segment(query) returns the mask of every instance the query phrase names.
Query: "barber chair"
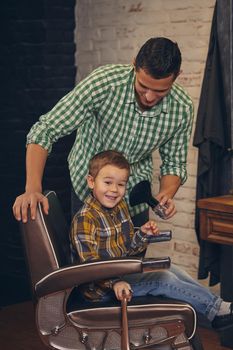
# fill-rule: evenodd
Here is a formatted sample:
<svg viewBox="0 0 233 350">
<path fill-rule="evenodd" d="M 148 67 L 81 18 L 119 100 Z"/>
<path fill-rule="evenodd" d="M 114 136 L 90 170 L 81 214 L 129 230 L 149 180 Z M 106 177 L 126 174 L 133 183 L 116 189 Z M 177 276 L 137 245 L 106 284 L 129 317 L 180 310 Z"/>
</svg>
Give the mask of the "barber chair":
<svg viewBox="0 0 233 350">
<path fill-rule="evenodd" d="M 72 260 L 69 237 L 69 229 L 66 222 L 59 202 L 54 192 L 47 192 L 50 208 L 48 216 L 44 214 L 40 204 L 38 206 L 36 219 L 20 224 L 30 276 L 35 311 L 36 327 L 43 342 L 49 349 L 72 350 L 125 350 L 148 349 L 168 350 L 175 349 L 189 350 L 193 349 L 198 350 L 204 349 L 196 335 L 196 313 L 190 305 L 174 300 L 153 297 L 135 298 L 127 305 L 124 300 L 122 304 L 117 300 L 111 303 L 91 302 L 84 302 L 79 293 L 78 288 L 80 284 L 95 280 L 128 274 L 159 269 L 168 268 L 170 262 L 169 258 L 150 259 L 138 258 L 124 258 L 80 264 L 75 264 Z"/>
</svg>

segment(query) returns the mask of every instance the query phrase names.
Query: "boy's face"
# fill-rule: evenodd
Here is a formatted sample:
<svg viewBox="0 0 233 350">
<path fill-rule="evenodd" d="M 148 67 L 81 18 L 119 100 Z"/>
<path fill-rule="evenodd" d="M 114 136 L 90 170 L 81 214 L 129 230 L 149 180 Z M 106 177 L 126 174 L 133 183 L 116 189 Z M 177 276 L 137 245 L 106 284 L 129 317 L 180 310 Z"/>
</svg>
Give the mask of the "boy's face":
<svg viewBox="0 0 233 350">
<path fill-rule="evenodd" d="M 121 169 L 115 166 L 111 165 L 105 165 L 99 172 L 94 179 L 92 175 L 88 175 L 87 180 L 89 188 L 92 189 L 94 197 L 106 208 L 114 208 L 121 200 L 125 194 L 127 181 L 128 181 L 128 171 L 125 169 Z"/>
</svg>

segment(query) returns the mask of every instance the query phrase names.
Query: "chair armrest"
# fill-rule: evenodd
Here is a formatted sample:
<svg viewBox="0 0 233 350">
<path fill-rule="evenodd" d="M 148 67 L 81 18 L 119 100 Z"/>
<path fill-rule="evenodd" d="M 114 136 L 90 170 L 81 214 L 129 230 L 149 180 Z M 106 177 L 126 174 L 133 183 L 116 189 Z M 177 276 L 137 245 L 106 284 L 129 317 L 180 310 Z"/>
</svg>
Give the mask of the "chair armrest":
<svg viewBox="0 0 233 350">
<path fill-rule="evenodd" d="M 78 285 L 96 280 L 98 280 L 116 277 L 127 274 L 138 273 L 160 269 L 165 269 L 170 267 L 170 258 L 167 257 L 163 258 L 157 258 L 143 259 L 135 257 L 137 258 L 121 258 L 103 261 L 98 261 L 75 265 L 59 269 L 49 274 L 36 283 L 35 290 L 37 296 L 40 297 L 56 292 L 70 288 Z"/>
<path fill-rule="evenodd" d="M 166 269 L 170 268 L 171 262 L 170 258 L 168 257 L 162 257 L 160 258 L 146 258 L 142 260 L 142 264 L 143 270 L 142 272 L 152 272 L 158 270 Z"/>
</svg>

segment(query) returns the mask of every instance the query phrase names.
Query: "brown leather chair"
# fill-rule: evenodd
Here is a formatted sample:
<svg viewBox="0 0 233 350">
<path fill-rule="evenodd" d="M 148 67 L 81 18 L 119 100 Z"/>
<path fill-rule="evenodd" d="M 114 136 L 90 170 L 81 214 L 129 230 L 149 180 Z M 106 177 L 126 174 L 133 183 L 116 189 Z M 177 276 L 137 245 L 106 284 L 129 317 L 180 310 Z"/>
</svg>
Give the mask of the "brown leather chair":
<svg viewBox="0 0 233 350">
<path fill-rule="evenodd" d="M 85 302 L 79 294 L 78 285 L 97 279 L 109 278 L 121 275 L 146 271 L 154 269 L 168 268 L 171 260 L 167 257 L 158 259 L 124 258 L 81 264 L 75 264 L 72 260 L 69 238 L 69 229 L 66 222 L 59 202 L 54 192 L 47 192 L 50 206 L 49 215 L 44 214 L 40 205 L 38 207 L 36 220 L 29 219 L 27 223 L 21 223 L 21 229 L 31 281 L 35 310 L 36 325 L 41 339 L 48 348 L 64 350 L 107 350 L 152 349 L 166 350 L 177 349 L 186 350 L 190 349 L 201 350 L 202 346 L 195 335 L 196 329 L 196 313 L 190 305 L 173 300 L 152 297 L 142 298 L 133 298 L 127 306 L 124 302 L 122 307 L 118 301 L 110 303 L 97 303 Z"/>
</svg>

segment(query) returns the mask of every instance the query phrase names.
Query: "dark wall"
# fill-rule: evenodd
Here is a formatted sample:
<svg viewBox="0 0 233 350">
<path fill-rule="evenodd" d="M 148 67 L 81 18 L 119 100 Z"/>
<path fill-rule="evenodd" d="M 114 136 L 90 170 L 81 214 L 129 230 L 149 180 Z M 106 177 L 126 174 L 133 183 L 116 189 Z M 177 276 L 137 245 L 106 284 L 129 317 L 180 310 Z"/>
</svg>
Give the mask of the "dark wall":
<svg viewBox="0 0 233 350">
<path fill-rule="evenodd" d="M 75 23 L 74 12 L 75 0 L 27 0 L 6 0 L 1 2 L 0 7 L 1 26 L 0 33 L 0 67 L 1 93 L 0 114 L 1 118 L 0 139 L 1 188 L 0 221 L 0 255 L 1 301 L 3 305 L 18 302 L 30 298 L 30 291 L 18 224 L 13 217 L 11 209 L 16 196 L 24 192 L 25 180 L 25 144 L 26 136 L 32 124 L 37 121 L 39 116 L 47 111 L 74 86 L 76 70 L 74 60 L 75 47 L 74 40 L 74 31 Z M 54 189 L 60 198 L 68 219 L 70 207 L 70 182 L 66 159 L 73 141 L 73 135 L 61 139 L 54 147 L 52 154 L 47 163 L 44 180 L 44 189 Z"/>
</svg>

